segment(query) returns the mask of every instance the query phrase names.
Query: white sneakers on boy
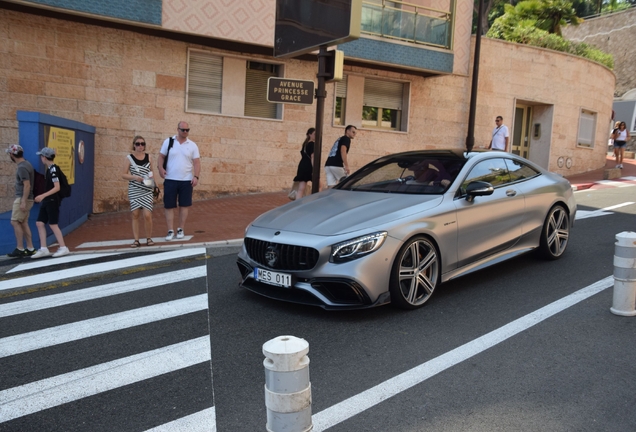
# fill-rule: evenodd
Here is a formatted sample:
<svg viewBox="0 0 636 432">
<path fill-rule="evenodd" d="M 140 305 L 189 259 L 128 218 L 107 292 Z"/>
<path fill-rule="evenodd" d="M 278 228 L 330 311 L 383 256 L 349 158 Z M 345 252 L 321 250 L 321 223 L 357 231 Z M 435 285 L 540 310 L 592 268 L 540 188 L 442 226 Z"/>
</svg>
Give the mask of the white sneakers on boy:
<svg viewBox="0 0 636 432">
<path fill-rule="evenodd" d="M 183 239 L 184 237 L 184 232 L 182 228 L 178 228 L 176 238 L 179 239 Z"/>
<path fill-rule="evenodd" d="M 49 248 L 43 247 L 45 248 L 40 248 L 36 253 L 31 256 L 32 259 L 37 259 L 45 257 L 52 255 L 51 254 L 48 249 Z"/>
<path fill-rule="evenodd" d="M 57 251 L 51 256 L 55 257 L 59 257 L 67 255 L 70 253 L 68 247 L 64 247 L 59 247 Z"/>
<path fill-rule="evenodd" d="M 170 241 L 173 240 L 174 236 L 174 232 L 173 230 L 169 230 L 167 236 L 165 238 L 166 241 Z"/>
</svg>

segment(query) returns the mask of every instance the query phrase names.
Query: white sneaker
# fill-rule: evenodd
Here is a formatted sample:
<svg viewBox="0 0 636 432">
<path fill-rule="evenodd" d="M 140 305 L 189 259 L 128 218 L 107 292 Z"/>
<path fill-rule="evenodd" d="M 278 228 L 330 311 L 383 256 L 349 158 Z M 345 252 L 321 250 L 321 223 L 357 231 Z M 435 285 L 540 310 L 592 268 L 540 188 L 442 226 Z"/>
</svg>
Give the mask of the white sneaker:
<svg viewBox="0 0 636 432">
<path fill-rule="evenodd" d="M 184 237 L 184 233 L 183 229 L 179 228 L 178 227 L 176 238 L 179 239 L 183 239 Z"/>
<path fill-rule="evenodd" d="M 166 241 L 171 241 L 174 237 L 174 232 L 173 230 L 169 230 L 167 236 L 165 238 Z"/>
<path fill-rule="evenodd" d="M 59 257 L 67 255 L 70 253 L 68 247 L 64 247 L 59 247 L 57 251 L 51 256 L 55 257 Z"/>
<path fill-rule="evenodd" d="M 52 255 L 51 254 L 48 249 L 49 248 L 43 247 L 45 248 L 40 248 L 36 253 L 31 256 L 32 259 L 37 259 L 45 257 Z"/>
</svg>

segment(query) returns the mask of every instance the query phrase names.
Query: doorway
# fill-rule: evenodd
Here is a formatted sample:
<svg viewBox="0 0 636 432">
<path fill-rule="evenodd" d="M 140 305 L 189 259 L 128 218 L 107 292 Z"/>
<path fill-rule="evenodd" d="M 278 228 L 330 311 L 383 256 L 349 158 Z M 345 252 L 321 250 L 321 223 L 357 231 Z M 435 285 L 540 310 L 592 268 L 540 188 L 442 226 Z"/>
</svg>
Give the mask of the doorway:
<svg viewBox="0 0 636 432">
<path fill-rule="evenodd" d="M 532 116 L 532 106 L 517 104 L 515 108 L 515 112 L 512 142 L 512 153 L 520 156 L 529 159 L 531 138 L 530 135 Z"/>
</svg>

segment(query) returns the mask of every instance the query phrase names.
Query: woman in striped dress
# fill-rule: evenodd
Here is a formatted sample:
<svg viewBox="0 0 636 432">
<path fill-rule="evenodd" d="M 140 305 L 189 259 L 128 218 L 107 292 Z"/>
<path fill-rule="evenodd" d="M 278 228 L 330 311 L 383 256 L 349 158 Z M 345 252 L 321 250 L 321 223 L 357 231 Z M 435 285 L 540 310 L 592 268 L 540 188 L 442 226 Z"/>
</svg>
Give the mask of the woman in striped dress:
<svg viewBox="0 0 636 432">
<path fill-rule="evenodd" d="M 144 138 L 140 136 L 135 136 L 133 143 L 133 148 L 134 152 L 126 157 L 126 163 L 122 178 L 129 181 L 128 192 L 132 215 L 132 229 L 135 240 L 131 246 L 133 248 L 137 248 L 141 246 L 139 239 L 139 218 L 143 214 L 147 246 L 155 245 L 152 239 L 152 219 L 153 201 L 154 179 L 149 156 L 146 152 L 146 143 Z"/>
</svg>

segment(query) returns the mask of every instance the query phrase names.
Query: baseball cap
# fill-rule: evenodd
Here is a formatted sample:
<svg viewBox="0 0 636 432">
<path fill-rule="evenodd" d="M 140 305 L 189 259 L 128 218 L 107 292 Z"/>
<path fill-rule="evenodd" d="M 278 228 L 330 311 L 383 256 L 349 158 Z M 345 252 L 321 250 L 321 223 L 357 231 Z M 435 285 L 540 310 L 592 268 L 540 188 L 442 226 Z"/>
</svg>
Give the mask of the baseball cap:
<svg viewBox="0 0 636 432">
<path fill-rule="evenodd" d="M 10 153 L 11 154 L 16 155 L 20 152 L 23 152 L 23 148 L 19 145 L 15 144 L 11 145 L 10 145 L 8 149 L 6 149 L 6 153 Z"/>
<path fill-rule="evenodd" d="M 46 157 L 46 158 L 50 158 L 56 154 L 55 151 L 55 149 L 46 147 L 44 147 L 38 152 L 36 152 L 36 155 L 40 155 Z"/>
</svg>

